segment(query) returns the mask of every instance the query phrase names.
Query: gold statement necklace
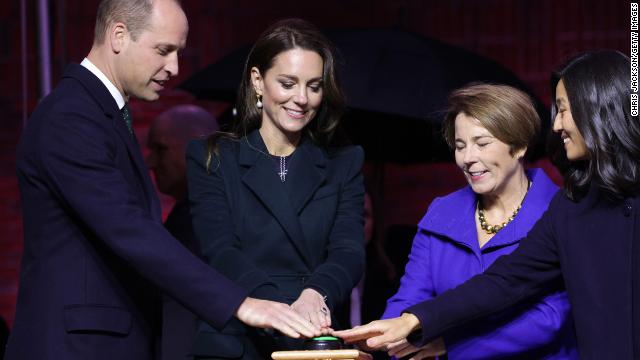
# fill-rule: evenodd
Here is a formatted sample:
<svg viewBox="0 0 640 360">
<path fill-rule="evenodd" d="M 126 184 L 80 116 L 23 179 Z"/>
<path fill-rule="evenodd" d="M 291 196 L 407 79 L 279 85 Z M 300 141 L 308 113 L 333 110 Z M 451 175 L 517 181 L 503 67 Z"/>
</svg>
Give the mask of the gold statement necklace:
<svg viewBox="0 0 640 360">
<path fill-rule="evenodd" d="M 509 223 L 515 218 L 521 208 L 527 193 L 531 186 L 531 181 L 528 181 L 527 191 L 521 202 L 510 217 L 504 222 L 500 224 L 496 225 L 491 225 L 487 223 L 484 213 L 484 209 L 480 208 L 480 200 L 477 204 L 478 216 L 481 228 L 488 234 L 495 234 L 501 230 Z"/>
</svg>

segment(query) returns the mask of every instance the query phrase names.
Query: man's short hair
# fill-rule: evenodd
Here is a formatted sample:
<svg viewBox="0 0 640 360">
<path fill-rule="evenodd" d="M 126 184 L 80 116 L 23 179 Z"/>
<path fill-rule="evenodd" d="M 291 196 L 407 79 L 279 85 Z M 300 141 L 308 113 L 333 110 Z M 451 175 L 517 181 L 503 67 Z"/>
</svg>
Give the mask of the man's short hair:
<svg viewBox="0 0 640 360">
<path fill-rule="evenodd" d="M 119 22 L 125 24 L 133 40 L 136 40 L 138 35 L 147 27 L 153 8 L 153 0 L 102 0 L 99 5 L 96 17 L 94 40 L 97 44 L 103 44 L 108 28 L 113 24 Z"/>
</svg>

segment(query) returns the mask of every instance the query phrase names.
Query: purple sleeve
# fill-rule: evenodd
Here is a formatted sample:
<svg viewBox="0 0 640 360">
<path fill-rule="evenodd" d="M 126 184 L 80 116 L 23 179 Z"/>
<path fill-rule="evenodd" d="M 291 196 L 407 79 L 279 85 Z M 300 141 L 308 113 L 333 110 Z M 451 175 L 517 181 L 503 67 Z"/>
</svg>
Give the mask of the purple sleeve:
<svg viewBox="0 0 640 360">
<path fill-rule="evenodd" d="M 430 236 L 419 229 L 413 240 L 408 262 L 405 268 L 405 272 L 401 279 L 399 288 L 395 295 L 388 299 L 386 308 L 382 317 L 382 319 L 397 317 L 401 315 L 402 311 L 408 307 L 435 297 L 435 293 L 430 270 Z"/>
<path fill-rule="evenodd" d="M 558 292 L 544 298 L 541 302 L 535 304 L 504 325 L 483 333 L 476 333 L 467 337 L 445 336 L 445 343 L 449 354 L 464 354 L 464 359 L 483 359 L 522 354 L 552 343 L 560 337 L 564 337 L 567 323 L 571 321 L 570 314 L 570 307 L 566 292 Z M 571 348 L 566 350 L 570 352 Z"/>
<path fill-rule="evenodd" d="M 549 284 L 561 278 L 553 221 L 555 205 L 562 194 L 558 193 L 543 216 L 534 226 L 527 236 L 520 242 L 520 246 L 512 253 L 501 257 L 482 274 L 473 277 L 461 285 L 444 293 L 431 301 L 425 301 L 404 310 L 417 316 L 421 324 L 421 330 L 415 334 L 417 338 L 411 337 L 412 343 L 421 346 L 436 338 L 444 333 L 475 319 L 496 313 L 545 290 Z"/>
</svg>

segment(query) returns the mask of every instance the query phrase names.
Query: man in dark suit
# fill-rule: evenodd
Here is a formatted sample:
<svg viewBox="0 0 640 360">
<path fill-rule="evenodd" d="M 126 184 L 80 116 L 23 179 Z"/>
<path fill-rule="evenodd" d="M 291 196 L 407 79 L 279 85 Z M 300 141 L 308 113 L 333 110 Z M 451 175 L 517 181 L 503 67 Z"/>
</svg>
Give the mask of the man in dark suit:
<svg viewBox="0 0 640 360">
<path fill-rule="evenodd" d="M 159 191 L 173 198 L 175 202 L 164 224 L 166 229 L 188 249 L 196 255 L 200 256 L 200 246 L 194 234 L 187 193 L 186 164 L 185 154 L 186 144 L 192 139 L 203 138 L 216 132 L 219 127 L 217 122 L 212 115 L 200 107 L 193 105 L 178 105 L 160 114 L 151 124 L 147 139 L 147 145 L 149 152 L 147 159 L 147 165 L 154 174 L 156 185 Z M 162 305 L 162 325 L 161 358 L 165 360 L 186 359 L 190 353 L 195 337 L 198 323 L 197 318 L 193 313 L 169 296 L 164 295 Z"/>
<path fill-rule="evenodd" d="M 246 297 L 246 292 L 206 265 L 177 242 L 162 226 L 159 203 L 134 135 L 126 101 L 131 97 L 155 101 L 164 83 L 178 72 L 177 52 L 185 46 L 188 29 L 187 18 L 176 0 L 103 0 L 99 6 L 93 47 L 81 65 L 70 65 L 57 88 L 38 105 L 24 131 L 18 148 L 17 163 L 23 210 L 25 237 L 16 317 L 7 348 L 6 359 L 154 359 L 157 352 L 159 289 L 172 296 L 214 327 L 221 328 L 234 316 L 251 326 L 273 327 L 291 336 L 314 336 L 320 333 L 286 305 Z"/>
</svg>

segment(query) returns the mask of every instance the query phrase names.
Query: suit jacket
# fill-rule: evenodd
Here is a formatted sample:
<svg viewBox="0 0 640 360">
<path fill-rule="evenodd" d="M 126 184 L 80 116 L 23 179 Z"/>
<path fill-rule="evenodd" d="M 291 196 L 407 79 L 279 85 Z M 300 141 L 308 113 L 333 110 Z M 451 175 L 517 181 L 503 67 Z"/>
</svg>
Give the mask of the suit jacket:
<svg viewBox="0 0 640 360">
<path fill-rule="evenodd" d="M 363 150 L 359 147 L 348 147 L 324 150 L 304 137 L 289 161 L 287 178 L 284 183 L 279 178 L 274 160 L 268 153 L 259 131 L 255 130 L 247 136 L 237 140 L 222 139 L 218 141 L 219 156 L 213 158 L 210 172 L 205 168 L 206 143 L 201 140 L 190 143 L 187 152 L 188 183 L 195 234 L 200 241 L 203 255 L 209 264 L 227 276 L 255 297 L 292 303 L 304 288 L 312 288 L 327 296 L 327 304 L 332 309 L 348 300 L 352 289 L 361 277 L 364 265 L 363 205 L 364 197 L 361 169 L 363 162 Z M 208 351 L 206 344 L 218 343 L 213 334 L 206 342 L 207 329 L 202 329 L 198 349 L 203 355 Z M 230 325 L 224 333 L 243 334 L 247 329 Z M 221 351 L 219 346 L 209 346 L 209 350 Z M 261 345 L 259 350 L 263 350 L 269 345 Z"/>
<path fill-rule="evenodd" d="M 526 171 L 532 184 L 515 218 L 496 234 L 480 249 L 478 242 L 475 220 L 477 196 L 469 186 L 432 202 L 427 213 L 419 223 L 406 270 L 397 293 L 389 299 L 383 318 L 399 317 L 403 309 L 436 296 L 459 285 L 473 276 L 481 273 L 501 256 L 513 252 L 518 246 L 520 241 L 542 215 L 558 189 L 540 168 Z M 577 358 L 568 298 L 560 281 L 556 281 L 544 294 L 487 319 L 470 323 L 444 337 L 448 359 L 488 359 L 495 358 L 534 359 L 568 359 Z"/>
<path fill-rule="evenodd" d="M 70 65 L 57 88 L 38 105 L 22 136 L 17 153 L 18 177 L 22 200 L 25 237 L 16 316 L 7 351 L 7 359 L 150 359 L 154 357 L 159 326 L 159 288 L 182 302 L 214 326 L 223 327 L 242 301 L 246 293 L 191 254 L 164 229 L 161 223 L 159 202 L 134 137 L 129 134 L 115 101 L 101 81 L 81 65 Z"/>
<path fill-rule="evenodd" d="M 161 356 L 161 360 L 170 360 L 187 359 L 191 351 L 198 326 L 198 317 L 178 302 L 171 297 L 163 294 L 162 313 L 162 323 Z M 168 215 L 164 225 L 167 230 L 188 249 L 195 255 L 200 256 L 199 244 L 196 239 L 193 230 L 188 200 L 186 198 L 177 201 Z"/>
<path fill-rule="evenodd" d="M 501 257 L 482 275 L 478 275 L 456 289 L 447 292 L 433 300 L 410 307 L 407 311 L 415 314 L 421 320 L 422 328 L 418 342 L 423 343 L 443 332 L 467 321 L 508 307 L 537 293 L 553 280 L 563 279 L 569 296 L 574 320 L 579 355 L 581 359 L 640 359 L 640 211 L 640 201 L 638 196 L 619 201 L 608 200 L 600 191 L 596 184 L 592 184 L 588 194 L 579 201 L 571 201 L 561 192 L 555 196 L 546 212 L 512 254 Z"/>
</svg>

